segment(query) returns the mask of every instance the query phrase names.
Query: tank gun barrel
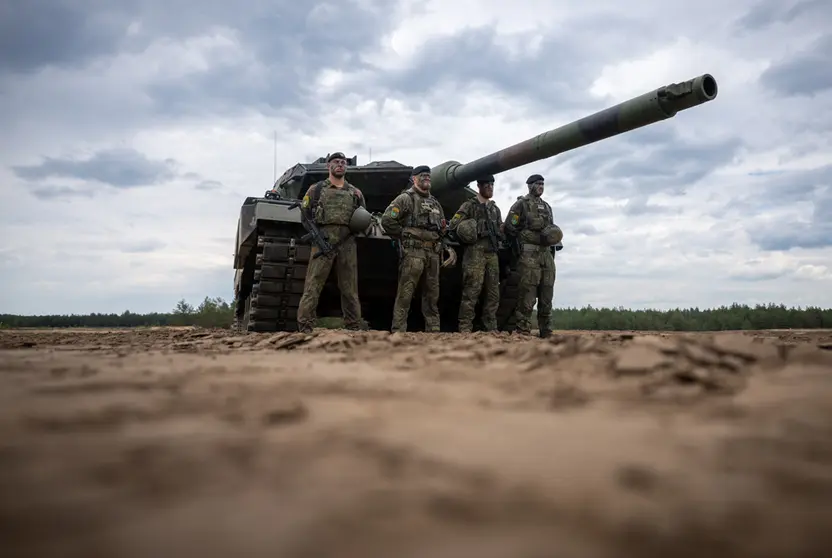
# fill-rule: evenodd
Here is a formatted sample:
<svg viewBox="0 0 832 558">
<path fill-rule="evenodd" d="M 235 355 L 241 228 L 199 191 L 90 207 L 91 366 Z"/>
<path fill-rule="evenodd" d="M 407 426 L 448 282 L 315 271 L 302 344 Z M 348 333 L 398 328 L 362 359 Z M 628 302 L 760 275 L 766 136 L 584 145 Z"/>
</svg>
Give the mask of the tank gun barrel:
<svg viewBox="0 0 832 558">
<path fill-rule="evenodd" d="M 684 82 L 666 85 L 580 119 L 465 164 L 454 161 L 448 161 L 432 168 L 432 190 L 437 193 L 443 190 L 463 188 L 471 182 L 484 175 L 494 175 L 623 133 L 673 117 L 679 112 L 712 101 L 717 95 L 718 89 L 716 80 L 709 74 L 704 74 Z"/>
</svg>

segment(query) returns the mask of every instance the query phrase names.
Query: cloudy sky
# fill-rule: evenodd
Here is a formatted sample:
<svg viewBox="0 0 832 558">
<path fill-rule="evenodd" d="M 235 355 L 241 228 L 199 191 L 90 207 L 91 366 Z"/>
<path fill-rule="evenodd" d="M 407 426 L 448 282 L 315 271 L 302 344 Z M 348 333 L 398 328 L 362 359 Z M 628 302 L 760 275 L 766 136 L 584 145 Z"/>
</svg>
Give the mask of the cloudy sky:
<svg viewBox="0 0 832 558">
<path fill-rule="evenodd" d="M 505 214 L 532 172 L 547 176 L 547 196 L 566 235 L 559 255 L 555 306 L 708 307 L 735 302 L 832 306 L 832 4 L 827 0 L 580 1 L 576 0 L 348 0 L 305 4 L 296 0 L 4 0 L 0 9 L 0 214 L 0 313 L 166 312 L 182 296 L 196 304 L 206 295 L 231 298 L 233 243 L 240 204 L 246 195 L 261 195 L 273 179 L 273 133 L 278 132 L 278 170 L 335 151 L 414 165 L 471 160 L 660 86 L 710 72 L 719 82 L 719 98 L 664 122 L 497 176 L 496 197 Z"/>
</svg>

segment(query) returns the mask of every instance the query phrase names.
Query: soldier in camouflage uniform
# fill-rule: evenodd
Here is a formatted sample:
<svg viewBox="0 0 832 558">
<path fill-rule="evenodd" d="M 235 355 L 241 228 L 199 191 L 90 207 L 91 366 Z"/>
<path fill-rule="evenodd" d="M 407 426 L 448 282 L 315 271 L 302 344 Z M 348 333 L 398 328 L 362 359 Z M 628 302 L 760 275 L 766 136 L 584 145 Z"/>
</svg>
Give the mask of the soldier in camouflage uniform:
<svg viewBox="0 0 832 558">
<path fill-rule="evenodd" d="M 303 294 L 299 305 L 297 318 L 299 330 L 303 332 L 311 332 L 316 320 L 316 312 L 321 291 L 330 273 L 334 262 L 345 325 L 349 329 L 362 329 L 361 308 L 358 295 L 357 277 L 358 273 L 356 238 L 350 234 L 349 223 L 354 211 L 359 207 L 367 208 L 362 192 L 345 180 L 347 162 L 344 154 L 336 151 L 327 158 L 330 177 L 311 186 L 302 200 L 302 208 L 331 245 L 342 243 L 331 254 L 313 258 L 321 250 L 313 244 L 311 257 L 308 265 Z"/>
<path fill-rule="evenodd" d="M 518 198 L 509 211 L 505 224 L 505 233 L 516 239 L 520 249 L 518 271 L 520 275 L 519 298 L 515 313 L 517 333 L 529 335 L 531 314 L 536 298 L 538 302 L 538 318 L 540 337 L 548 337 L 551 333 L 550 322 L 556 272 L 553 247 L 561 241 L 563 234 L 560 228 L 554 225 L 551 206 L 541 198 L 544 190 L 544 178 L 536 173 L 527 179 L 529 193 Z"/>
<path fill-rule="evenodd" d="M 459 313 L 459 331 L 464 333 L 471 332 L 476 304 L 484 287 L 485 299 L 482 308 L 482 322 L 485 331 L 493 331 L 497 329 L 496 313 L 499 305 L 500 293 L 498 252 L 499 243 L 502 239 L 502 221 L 500 209 L 492 199 L 494 182 L 494 176 L 486 176 L 477 180 L 479 192 L 476 199 L 465 201 L 450 221 L 449 228 L 462 243 L 466 244 L 462 265 L 463 269 L 463 287 Z M 495 246 L 488 231 L 487 221 L 491 221 Z"/>
<path fill-rule="evenodd" d="M 413 168 L 411 179 L 411 187 L 396 197 L 385 210 L 381 222 L 386 234 L 401 241 L 402 258 L 399 264 L 399 277 L 391 330 L 395 332 L 405 332 L 412 298 L 421 277 L 425 276 L 422 298 L 422 311 L 425 321 L 425 331 L 437 332 L 441 329 L 438 307 L 440 262 L 443 248 L 442 241 L 445 234 L 446 224 L 443 210 L 440 204 L 430 193 L 430 167 L 423 165 Z"/>
</svg>

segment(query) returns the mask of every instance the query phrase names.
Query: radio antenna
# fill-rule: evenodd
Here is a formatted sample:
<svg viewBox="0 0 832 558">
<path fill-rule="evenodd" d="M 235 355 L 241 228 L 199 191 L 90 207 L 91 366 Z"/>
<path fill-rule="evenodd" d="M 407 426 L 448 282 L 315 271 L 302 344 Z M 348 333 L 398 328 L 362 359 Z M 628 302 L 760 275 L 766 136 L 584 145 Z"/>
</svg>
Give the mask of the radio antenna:
<svg viewBox="0 0 832 558">
<path fill-rule="evenodd" d="M 274 131 L 274 142 L 273 165 L 273 186 L 276 181 L 277 151 L 277 134 L 275 129 Z"/>
</svg>

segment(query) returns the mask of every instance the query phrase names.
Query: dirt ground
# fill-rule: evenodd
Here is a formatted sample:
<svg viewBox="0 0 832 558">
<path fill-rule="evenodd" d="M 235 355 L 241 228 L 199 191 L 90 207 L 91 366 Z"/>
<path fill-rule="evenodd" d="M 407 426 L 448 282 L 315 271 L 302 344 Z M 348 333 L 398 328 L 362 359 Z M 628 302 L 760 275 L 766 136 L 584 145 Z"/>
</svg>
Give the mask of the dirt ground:
<svg viewBox="0 0 832 558">
<path fill-rule="evenodd" d="M 550 340 L 520 339 L 503 334 L 403 334 L 330 332 L 241 335 L 189 327 L 127 330 L 1 330 L 0 335 L 0 552 L 4 557 L 318 557 L 543 558 L 746 556 L 798 558 L 832 556 L 832 331 L 774 331 L 714 334 L 560 333 Z"/>
</svg>

